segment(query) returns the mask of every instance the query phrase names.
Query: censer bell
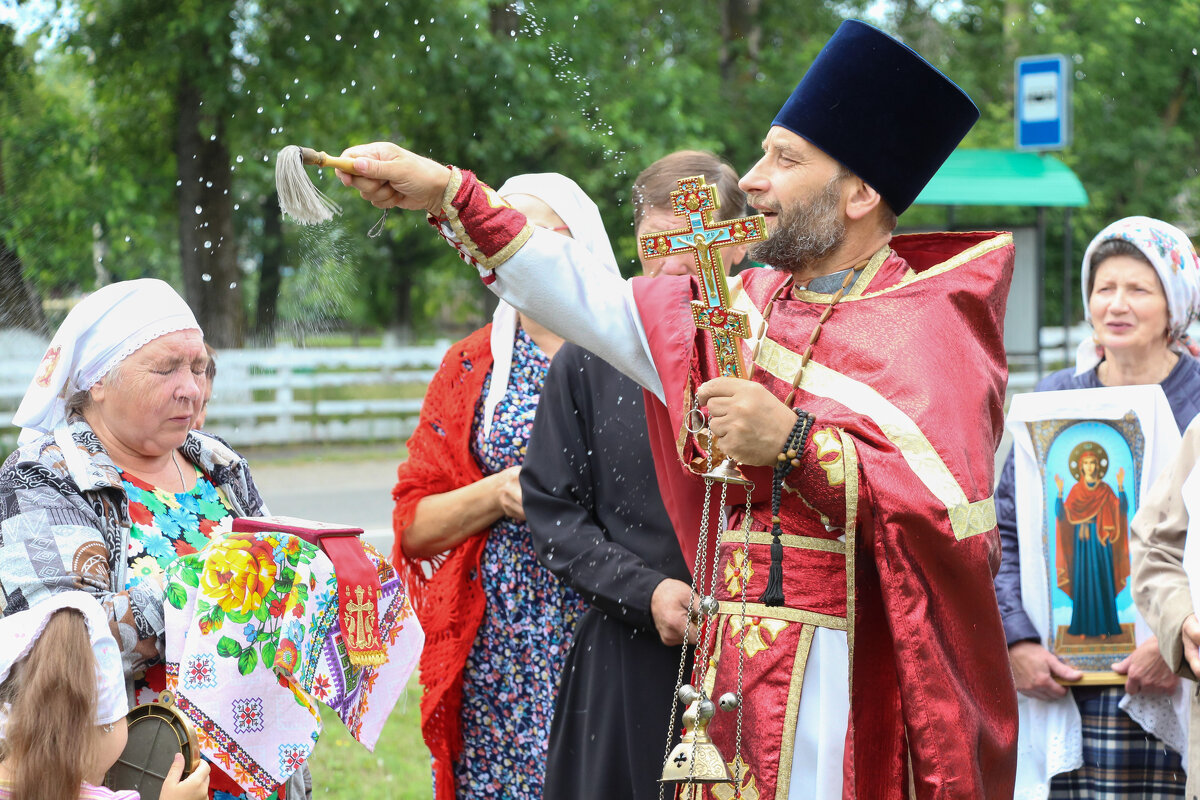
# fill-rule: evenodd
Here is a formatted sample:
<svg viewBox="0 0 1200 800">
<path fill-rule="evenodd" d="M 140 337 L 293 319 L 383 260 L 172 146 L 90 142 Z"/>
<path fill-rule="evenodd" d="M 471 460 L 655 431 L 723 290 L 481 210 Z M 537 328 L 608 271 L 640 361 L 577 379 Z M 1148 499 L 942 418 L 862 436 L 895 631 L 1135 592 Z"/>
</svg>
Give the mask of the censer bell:
<svg viewBox="0 0 1200 800">
<path fill-rule="evenodd" d="M 716 709 L 712 701 L 701 696 L 689 705 L 682 717 L 686 731 L 680 742 L 671 752 L 664 766 L 660 783 L 727 783 L 733 780 L 726 763 L 706 731 Z"/>
<path fill-rule="evenodd" d="M 703 474 L 703 478 L 725 484 L 753 487 L 753 482 L 745 477 L 735 460 L 721 452 L 715 436 L 707 432 L 703 435 L 698 437 L 709 450 L 715 461 L 719 458 L 719 463 L 709 471 Z"/>
<path fill-rule="evenodd" d="M 727 484 L 745 486 L 753 486 L 753 482 L 746 478 L 733 459 L 727 457 L 709 472 L 702 474 L 704 478 Z"/>
</svg>

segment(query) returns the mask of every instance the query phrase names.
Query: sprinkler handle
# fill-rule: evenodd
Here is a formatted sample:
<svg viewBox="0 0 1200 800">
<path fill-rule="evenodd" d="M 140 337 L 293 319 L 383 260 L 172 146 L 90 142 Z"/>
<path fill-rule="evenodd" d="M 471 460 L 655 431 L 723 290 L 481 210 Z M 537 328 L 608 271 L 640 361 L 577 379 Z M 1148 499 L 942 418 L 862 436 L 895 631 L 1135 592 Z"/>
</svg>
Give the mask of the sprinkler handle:
<svg viewBox="0 0 1200 800">
<path fill-rule="evenodd" d="M 312 148 L 300 147 L 302 164 L 320 167 L 333 167 L 352 175 L 358 175 L 353 166 L 353 159 L 327 155 L 324 151 L 318 151 Z"/>
</svg>

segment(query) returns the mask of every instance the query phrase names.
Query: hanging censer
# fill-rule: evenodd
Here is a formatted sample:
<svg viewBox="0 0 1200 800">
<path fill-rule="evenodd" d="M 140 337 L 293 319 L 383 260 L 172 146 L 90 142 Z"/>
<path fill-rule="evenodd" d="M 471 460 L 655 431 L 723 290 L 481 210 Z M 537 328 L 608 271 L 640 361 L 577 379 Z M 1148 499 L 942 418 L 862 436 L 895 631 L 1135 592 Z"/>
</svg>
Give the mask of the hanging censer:
<svg viewBox="0 0 1200 800">
<path fill-rule="evenodd" d="M 729 485 L 743 486 L 747 495 L 743 529 L 748 546 L 752 482 L 744 476 L 735 461 L 720 452 L 699 408 L 693 407 L 687 416 L 686 430 L 703 444 L 707 457 L 704 499 L 689 609 L 699 607 L 699 617 L 688 615 L 667 744 L 673 739 L 676 701 L 687 706 L 682 718 L 685 730 L 679 743 L 666 754 L 660 786 L 660 800 L 664 784 L 685 784 L 695 796 L 695 784 L 733 783 L 735 795 L 740 797 L 742 712 L 741 707 L 743 648 L 739 648 L 739 665 L 736 691 L 722 695 L 717 705 L 709 698 L 702 678 L 718 636 L 716 588 L 718 556 L 715 551 L 709 565 L 710 501 L 714 483 L 720 483 L 720 507 L 724 509 Z M 717 223 L 711 218 L 720 205 L 716 189 L 701 176 L 678 180 L 679 188 L 670 194 L 673 212 L 686 220 L 686 227 L 638 237 L 643 258 L 650 259 L 691 251 L 696 262 L 701 298 L 690 305 L 696 327 L 710 332 L 721 376 L 747 378 L 739 340 L 751 337 L 747 315 L 731 307 L 728 285 L 719 250 L 723 247 L 766 240 L 765 219 L 761 214 Z M 737 710 L 735 776 L 706 731 L 719 706 L 724 712 Z M 693 621 L 696 625 L 697 641 L 691 683 L 683 682 Z M 745 596 L 742 592 L 742 612 L 745 616 Z"/>
</svg>

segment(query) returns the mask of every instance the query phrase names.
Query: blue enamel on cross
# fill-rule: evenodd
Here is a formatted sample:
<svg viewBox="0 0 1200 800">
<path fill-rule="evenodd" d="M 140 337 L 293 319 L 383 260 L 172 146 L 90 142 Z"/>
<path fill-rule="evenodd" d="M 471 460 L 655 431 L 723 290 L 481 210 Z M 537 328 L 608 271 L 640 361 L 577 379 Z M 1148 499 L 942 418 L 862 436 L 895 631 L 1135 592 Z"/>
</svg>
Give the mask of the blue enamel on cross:
<svg viewBox="0 0 1200 800">
<path fill-rule="evenodd" d="M 746 372 L 738 339 L 751 337 L 746 315 L 732 309 L 729 299 L 729 290 L 719 248 L 766 240 L 765 221 L 762 215 L 739 218 L 720 223 L 713 223 L 712 214 L 721 206 L 715 187 L 707 185 L 703 175 L 678 180 L 679 188 L 670 194 L 674 215 L 686 219 L 687 227 L 658 233 L 645 234 L 639 237 L 639 245 L 644 259 L 657 258 L 687 251 L 691 251 L 697 264 L 702 300 L 692 302 L 693 319 L 697 327 L 711 331 L 720 371 L 723 376 L 746 378 Z"/>
</svg>

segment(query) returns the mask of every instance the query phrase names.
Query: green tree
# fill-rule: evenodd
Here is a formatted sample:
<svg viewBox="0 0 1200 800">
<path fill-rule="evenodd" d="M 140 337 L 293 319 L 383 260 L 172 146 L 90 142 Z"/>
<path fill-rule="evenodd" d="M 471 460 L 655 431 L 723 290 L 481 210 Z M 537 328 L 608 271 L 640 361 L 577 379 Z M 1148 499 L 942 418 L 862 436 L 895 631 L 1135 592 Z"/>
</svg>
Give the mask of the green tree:
<svg viewBox="0 0 1200 800">
<path fill-rule="evenodd" d="M 94 141 L 85 118 L 75 110 L 87 107 L 87 91 L 81 80 L 62 69 L 59 59 L 48 59 L 35 71 L 30 50 L 15 43 L 15 30 L 0 24 L 0 287 L 0 327 L 21 327 L 45 333 L 46 325 L 38 293 L 89 277 L 92 259 L 91 222 L 95 199 L 89 192 L 89 145 Z M 47 192 L 45 185 L 62 187 L 60 191 Z"/>
</svg>

